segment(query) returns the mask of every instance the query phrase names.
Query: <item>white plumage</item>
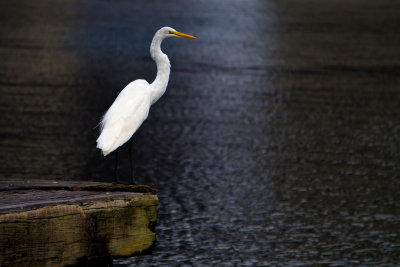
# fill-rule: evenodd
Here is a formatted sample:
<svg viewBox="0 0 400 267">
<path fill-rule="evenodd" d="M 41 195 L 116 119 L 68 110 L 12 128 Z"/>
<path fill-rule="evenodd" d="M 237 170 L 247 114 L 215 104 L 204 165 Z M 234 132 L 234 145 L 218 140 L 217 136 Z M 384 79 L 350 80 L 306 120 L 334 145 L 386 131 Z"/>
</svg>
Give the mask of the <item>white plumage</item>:
<svg viewBox="0 0 400 267">
<path fill-rule="evenodd" d="M 145 80 L 136 80 L 124 88 L 104 116 L 101 122 L 101 134 L 97 140 L 97 147 L 102 150 L 103 156 L 108 154 L 129 140 L 134 133 L 141 125 L 143 121 L 147 118 L 150 106 L 150 93 L 148 89 L 149 85 Z"/>
<path fill-rule="evenodd" d="M 123 89 L 105 114 L 101 122 L 101 133 L 97 141 L 97 148 L 101 149 L 104 156 L 106 156 L 129 140 L 147 117 L 149 112 L 150 106 L 158 100 L 165 92 L 168 82 L 170 71 L 170 65 L 168 57 L 161 50 L 161 43 L 165 38 L 175 36 L 196 39 L 196 37 L 179 32 L 169 27 L 164 27 L 157 31 L 151 43 L 150 52 L 157 65 L 157 76 L 153 83 L 149 84 L 147 81 L 140 79 L 134 81 L 129 84 Z"/>
</svg>

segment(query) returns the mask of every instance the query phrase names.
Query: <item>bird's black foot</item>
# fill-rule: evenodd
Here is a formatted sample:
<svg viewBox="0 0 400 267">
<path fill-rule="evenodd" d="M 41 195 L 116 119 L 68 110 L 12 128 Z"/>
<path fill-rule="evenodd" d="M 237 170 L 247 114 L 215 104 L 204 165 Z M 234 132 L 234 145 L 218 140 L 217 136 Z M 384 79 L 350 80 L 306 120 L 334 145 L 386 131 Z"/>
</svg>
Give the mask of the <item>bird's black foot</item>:
<svg viewBox="0 0 400 267">
<path fill-rule="evenodd" d="M 134 178 L 132 177 L 131 177 L 129 185 L 137 185 L 137 184 Z"/>
<path fill-rule="evenodd" d="M 133 162 L 132 149 L 133 143 L 133 139 L 131 139 L 129 146 L 129 153 L 130 169 L 130 185 L 136 185 L 136 182 L 134 178 L 135 177 L 134 173 Z"/>
<path fill-rule="evenodd" d="M 119 182 L 118 183 L 119 178 L 118 171 L 118 153 L 119 149 L 116 149 L 115 154 L 115 159 L 114 174 L 114 179 L 112 183 L 114 185 L 118 184 Z"/>
<path fill-rule="evenodd" d="M 117 171 L 115 171 L 114 175 L 114 179 L 112 183 L 114 185 L 119 184 L 118 180 L 119 182 L 119 176 Z"/>
</svg>

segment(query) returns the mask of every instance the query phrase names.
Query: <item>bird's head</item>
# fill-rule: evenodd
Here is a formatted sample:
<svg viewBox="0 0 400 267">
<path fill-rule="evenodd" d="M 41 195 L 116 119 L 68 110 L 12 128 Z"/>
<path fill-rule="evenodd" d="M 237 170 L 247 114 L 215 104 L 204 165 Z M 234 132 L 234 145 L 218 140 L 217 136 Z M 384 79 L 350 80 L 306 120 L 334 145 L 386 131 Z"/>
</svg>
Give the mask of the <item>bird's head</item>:
<svg viewBox="0 0 400 267">
<path fill-rule="evenodd" d="M 193 39 L 198 39 L 197 37 L 187 34 L 177 31 L 174 29 L 170 27 L 164 27 L 159 30 L 159 32 L 166 37 L 181 37 Z"/>
</svg>

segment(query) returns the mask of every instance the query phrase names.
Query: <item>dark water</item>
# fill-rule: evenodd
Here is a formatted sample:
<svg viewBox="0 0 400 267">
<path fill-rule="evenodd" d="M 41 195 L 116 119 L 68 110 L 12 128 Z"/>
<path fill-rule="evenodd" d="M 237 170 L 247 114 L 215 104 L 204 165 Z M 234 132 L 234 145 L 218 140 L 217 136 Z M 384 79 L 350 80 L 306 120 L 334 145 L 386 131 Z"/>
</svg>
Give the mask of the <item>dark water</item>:
<svg viewBox="0 0 400 267">
<path fill-rule="evenodd" d="M 157 28 L 167 25 L 196 36 L 201 40 L 169 39 L 162 46 L 172 62 L 172 72 L 167 93 L 152 108 L 148 119 L 134 137 L 135 169 L 138 181 L 157 188 L 160 200 L 157 245 L 151 255 L 116 260 L 116 265 L 161 266 L 192 265 L 203 266 L 332 265 L 337 266 L 360 265 L 396 266 L 400 264 L 400 63 L 400 1 L 345 0 L 319 1 L 315 0 L 249 1 L 103 1 L 17 0 L 0 3 L 0 178 L 87 180 L 112 181 L 113 156 L 103 158 L 95 148 L 99 119 L 125 85 L 137 78 L 154 79 L 156 70 L 148 51 L 151 39 Z M 121 173 L 128 180 L 128 156 L 124 147 Z"/>
</svg>

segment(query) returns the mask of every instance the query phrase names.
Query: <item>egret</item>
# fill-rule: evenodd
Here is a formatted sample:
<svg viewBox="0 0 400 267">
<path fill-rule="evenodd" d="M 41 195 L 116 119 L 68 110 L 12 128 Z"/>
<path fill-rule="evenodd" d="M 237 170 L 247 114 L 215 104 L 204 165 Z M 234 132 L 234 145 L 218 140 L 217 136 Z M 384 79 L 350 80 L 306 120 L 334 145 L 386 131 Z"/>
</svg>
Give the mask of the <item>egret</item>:
<svg viewBox="0 0 400 267">
<path fill-rule="evenodd" d="M 162 52 L 161 48 L 161 44 L 163 40 L 169 37 L 181 37 L 193 39 L 197 39 L 196 37 L 183 33 L 177 31 L 170 27 L 163 27 L 156 32 L 151 43 L 150 50 L 151 55 L 157 66 L 157 75 L 154 81 L 150 84 L 146 81 L 142 79 L 138 79 L 128 84 L 120 93 L 103 117 L 100 123 L 100 135 L 97 141 L 97 148 L 101 149 L 103 155 L 105 156 L 116 150 L 114 177 L 114 183 L 118 183 L 118 148 L 128 141 L 147 117 L 149 112 L 150 106 L 153 104 L 165 93 L 169 78 L 170 72 L 170 63 L 167 55 Z M 134 183 L 131 151 L 130 151 L 131 177 L 131 184 Z"/>
</svg>

